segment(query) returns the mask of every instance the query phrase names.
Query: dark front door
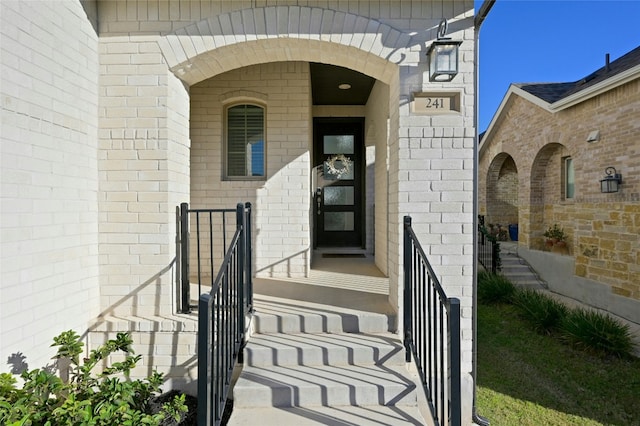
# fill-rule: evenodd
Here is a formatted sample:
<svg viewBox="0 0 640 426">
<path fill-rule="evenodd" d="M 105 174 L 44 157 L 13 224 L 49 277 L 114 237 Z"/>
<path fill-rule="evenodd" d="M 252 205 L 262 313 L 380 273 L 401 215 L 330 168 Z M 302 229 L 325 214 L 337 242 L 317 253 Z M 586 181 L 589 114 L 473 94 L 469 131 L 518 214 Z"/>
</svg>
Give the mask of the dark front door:
<svg viewBox="0 0 640 426">
<path fill-rule="evenodd" d="M 314 119 L 314 167 L 317 185 L 315 196 L 315 247 L 363 247 L 363 231 L 364 227 L 363 212 L 363 171 L 365 165 L 363 161 L 363 119 Z"/>
</svg>

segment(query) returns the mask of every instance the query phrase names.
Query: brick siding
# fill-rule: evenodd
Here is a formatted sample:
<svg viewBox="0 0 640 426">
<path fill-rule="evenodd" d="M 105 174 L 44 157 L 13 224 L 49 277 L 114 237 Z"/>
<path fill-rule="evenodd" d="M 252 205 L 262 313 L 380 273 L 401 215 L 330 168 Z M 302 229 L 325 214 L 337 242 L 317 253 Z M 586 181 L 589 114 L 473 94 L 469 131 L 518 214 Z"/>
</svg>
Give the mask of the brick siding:
<svg viewBox="0 0 640 426">
<path fill-rule="evenodd" d="M 158 331 L 163 348 L 140 340 L 140 353 L 169 373 L 189 381 L 194 360 L 163 346 L 190 342 L 175 335 L 186 320 L 175 317 L 175 207 L 185 201 L 204 207 L 255 200 L 256 272 L 269 275 L 304 274 L 310 263 L 311 125 L 314 112 L 310 99 L 308 61 L 330 63 L 365 73 L 378 80 L 365 113 L 368 162 L 376 161 L 368 193 L 370 232 L 368 246 L 375 247 L 377 265 L 391 277 L 390 303 L 399 310 L 402 278 L 402 216 L 412 215 L 417 232 L 448 294 L 462 299 L 463 372 L 472 371 L 472 348 L 474 87 L 473 3 L 469 1 L 305 1 L 301 7 L 284 0 L 246 1 L 205 0 L 161 2 L 85 2 L 95 14 L 89 22 L 80 3 L 2 2 L 3 61 L 15 70 L 7 84 L 3 73 L 3 112 L 18 125 L 3 127 L 3 195 L 15 199 L 13 215 L 3 215 L 2 343 L 4 352 L 6 315 L 17 315 L 15 306 L 27 301 L 18 294 L 43 279 L 47 292 L 32 294 L 64 303 L 64 312 L 41 319 L 59 325 L 58 318 L 73 318 L 69 326 L 91 323 L 90 344 L 95 345 L 115 331 Z M 220 145 L 222 103 L 234 97 L 253 97 L 257 91 L 267 106 L 268 182 L 222 182 Z M 426 49 L 443 15 L 451 18 L 452 38 L 462 40 L 460 74 L 450 83 L 428 82 Z M 413 92 L 440 90 L 460 92 L 462 113 L 433 116 L 412 115 L 409 106 Z M 24 315 L 12 348 L 40 347 L 51 335 L 47 328 L 33 334 L 31 312 Z M 46 192 L 46 215 L 36 217 L 30 213 L 38 191 Z M 15 56 L 23 51 L 44 63 L 36 67 Z M 41 34 L 35 20 L 55 33 Z M 29 181 L 35 177 L 47 183 L 38 188 Z M 95 15 L 100 35 L 94 33 Z M 470 408 L 471 392 L 464 399 Z"/>
<path fill-rule="evenodd" d="M 556 223 L 567 232 L 570 253 L 575 259 L 575 275 L 609 285 L 612 293 L 640 301 L 640 119 L 640 80 L 637 79 L 569 108 L 552 114 L 518 96 L 510 100 L 502 114 L 506 118 L 498 122 L 489 140 L 483 141 L 484 151 L 480 164 L 480 208 L 490 222 L 500 215 L 495 203 L 502 189 L 495 183 L 495 177 L 507 158 L 513 159 L 517 168 L 518 184 L 518 207 L 520 242 L 529 248 L 543 250 L 544 244 L 543 231 Z M 612 194 L 601 194 L 599 180 L 605 176 L 605 167 L 614 166 L 624 176 L 620 192 Z M 571 200 L 564 197 L 562 170 L 563 158 L 568 156 L 573 159 L 575 171 L 575 197 Z M 587 136 L 594 130 L 600 130 L 600 139 L 594 142 L 587 142 Z"/>
<path fill-rule="evenodd" d="M 2 100 L 1 149 L 1 213 L 0 320 L 1 326 L 0 347 L 1 371 L 26 367 L 31 369 L 50 364 L 54 349 L 49 347 L 54 336 L 69 328 L 83 334 L 88 322 L 99 313 L 97 171 L 98 39 L 79 2 L 45 2 L 3 1 L 0 5 L 2 74 L 0 88 Z"/>
</svg>

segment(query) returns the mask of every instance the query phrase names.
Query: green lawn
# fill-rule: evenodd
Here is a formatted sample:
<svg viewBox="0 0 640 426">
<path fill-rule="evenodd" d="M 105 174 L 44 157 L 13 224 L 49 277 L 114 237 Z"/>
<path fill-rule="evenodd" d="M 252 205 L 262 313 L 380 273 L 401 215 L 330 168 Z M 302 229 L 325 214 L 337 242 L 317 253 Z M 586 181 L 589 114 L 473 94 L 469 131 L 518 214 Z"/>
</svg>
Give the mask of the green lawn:
<svg viewBox="0 0 640 426">
<path fill-rule="evenodd" d="M 539 425 L 640 425 L 640 359 L 624 360 L 591 355 L 563 344 L 555 337 L 537 334 L 517 316 L 517 309 L 510 305 L 478 306 L 478 384 L 477 405 L 479 414 L 489 419 L 492 426 Z"/>
</svg>

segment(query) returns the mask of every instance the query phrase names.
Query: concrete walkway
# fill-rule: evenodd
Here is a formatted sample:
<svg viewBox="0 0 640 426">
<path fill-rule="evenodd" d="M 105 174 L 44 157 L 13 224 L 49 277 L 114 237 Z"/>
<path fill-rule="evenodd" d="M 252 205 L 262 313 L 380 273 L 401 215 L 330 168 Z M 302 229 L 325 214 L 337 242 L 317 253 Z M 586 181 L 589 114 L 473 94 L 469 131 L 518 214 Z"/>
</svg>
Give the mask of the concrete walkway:
<svg viewBox="0 0 640 426">
<path fill-rule="evenodd" d="M 541 279 L 533 268 L 523 259 L 518 256 L 518 242 L 499 242 L 500 248 L 500 256 L 502 268 L 501 274 L 519 287 L 528 288 L 538 290 L 546 290 L 548 287 L 545 281 Z"/>
</svg>

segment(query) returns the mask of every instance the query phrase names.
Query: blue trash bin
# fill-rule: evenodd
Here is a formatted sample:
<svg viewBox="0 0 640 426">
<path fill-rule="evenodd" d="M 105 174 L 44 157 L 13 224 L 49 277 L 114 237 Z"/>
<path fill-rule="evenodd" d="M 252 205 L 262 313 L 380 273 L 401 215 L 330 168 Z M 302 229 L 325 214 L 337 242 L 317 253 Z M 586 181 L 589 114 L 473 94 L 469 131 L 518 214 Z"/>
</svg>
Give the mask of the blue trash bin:
<svg viewBox="0 0 640 426">
<path fill-rule="evenodd" d="M 509 224 L 508 227 L 509 235 L 511 240 L 514 241 L 518 241 L 518 224 Z"/>
</svg>

